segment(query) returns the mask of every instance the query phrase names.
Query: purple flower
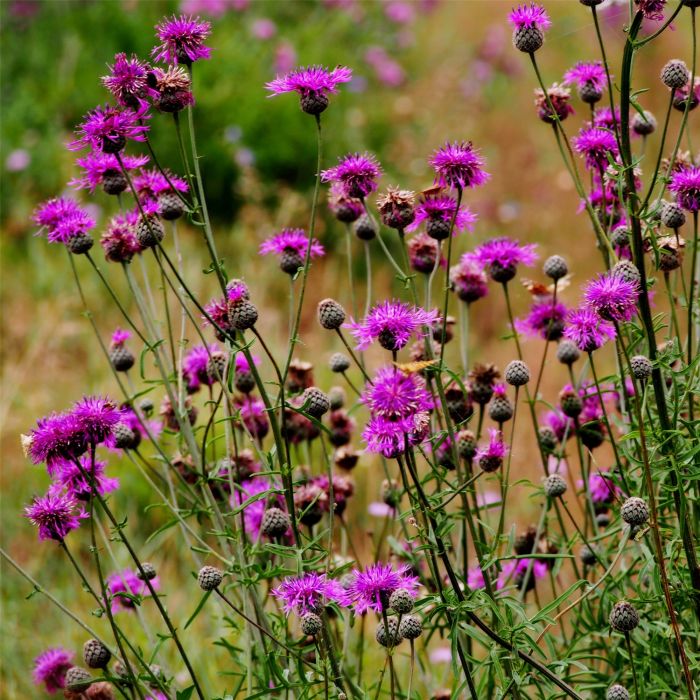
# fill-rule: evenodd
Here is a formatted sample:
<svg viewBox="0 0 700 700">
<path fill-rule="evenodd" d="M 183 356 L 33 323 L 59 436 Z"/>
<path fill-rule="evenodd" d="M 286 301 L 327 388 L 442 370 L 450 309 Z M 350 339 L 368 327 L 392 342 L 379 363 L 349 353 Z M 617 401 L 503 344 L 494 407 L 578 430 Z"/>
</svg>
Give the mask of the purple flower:
<svg viewBox="0 0 700 700">
<path fill-rule="evenodd" d="M 435 268 L 436 263 L 442 266 L 446 266 L 446 261 L 440 251 L 440 246 L 437 240 L 429 236 L 423 232 L 418 232 L 407 241 L 407 250 L 411 267 L 415 270 L 429 275 Z"/>
<path fill-rule="evenodd" d="M 494 428 L 489 428 L 489 443 L 485 446 L 479 446 L 474 457 L 484 471 L 494 471 L 500 467 L 504 458 L 508 452 L 508 447 L 504 441 L 501 431 Z"/>
<path fill-rule="evenodd" d="M 283 255 L 286 253 L 295 253 L 303 257 L 306 255 L 307 248 L 309 245 L 309 238 L 303 229 L 297 229 L 285 228 L 279 233 L 268 238 L 262 242 L 259 248 L 259 254 L 264 255 L 270 254 Z M 323 246 L 315 239 L 311 239 L 310 256 L 315 257 L 323 256 L 325 252 Z"/>
<path fill-rule="evenodd" d="M 269 431 L 269 422 L 265 405 L 261 399 L 253 397 L 249 395 L 243 396 L 236 396 L 234 400 L 234 406 L 240 413 L 240 417 L 246 428 L 255 439 L 262 440 Z"/>
<path fill-rule="evenodd" d="M 429 234 L 432 225 L 441 226 L 450 225 L 454 216 L 454 234 L 463 230 L 473 231 L 477 216 L 466 206 L 461 206 L 457 211 L 457 202 L 448 195 L 440 195 L 427 198 L 415 208 L 415 219 L 406 229 L 407 233 L 417 230 L 423 222 L 427 222 Z"/>
<path fill-rule="evenodd" d="M 528 315 L 524 319 L 515 319 L 515 327 L 518 332 L 549 340 L 558 340 L 563 334 L 567 309 L 565 305 L 559 302 L 553 304 L 551 300 L 534 301 Z"/>
<path fill-rule="evenodd" d="M 118 328 L 116 328 L 111 337 L 111 347 L 122 346 L 126 341 L 130 339 L 132 334 L 129 331 Z"/>
<path fill-rule="evenodd" d="M 408 374 L 398 370 L 394 367 L 384 367 L 378 370 L 372 384 L 368 384 L 362 396 L 362 401 L 369 409 L 373 416 L 379 416 L 391 420 L 401 419 L 410 417 L 420 412 L 430 411 L 433 407 L 433 403 L 422 379 L 418 374 Z"/>
<path fill-rule="evenodd" d="M 128 109 L 120 109 L 106 105 L 97 107 L 86 115 L 85 119 L 79 126 L 77 132 L 79 137 L 68 145 L 69 150 L 78 150 L 88 147 L 94 150 L 112 154 L 116 154 L 123 150 L 128 140 L 145 141 L 148 127 L 141 122 L 146 116 L 145 111 L 134 112 Z"/>
<path fill-rule="evenodd" d="M 526 244 L 521 246 L 517 241 L 504 237 L 489 240 L 480 246 L 472 253 L 466 253 L 463 259 L 474 260 L 484 267 L 494 281 L 505 283 L 514 277 L 519 264 L 533 266 L 538 257 L 536 251 L 536 244 Z"/>
<path fill-rule="evenodd" d="M 193 393 L 199 390 L 201 385 L 212 386 L 215 382 L 215 377 L 210 377 L 207 368 L 211 354 L 219 351 L 219 347 L 215 344 L 207 346 L 198 345 L 191 348 L 187 353 L 183 359 L 182 366 L 183 377 L 187 380 L 187 387 L 188 393 Z"/>
<path fill-rule="evenodd" d="M 210 58 L 211 49 L 203 44 L 210 34 L 211 28 L 210 23 L 191 16 L 180 15 L 178 18 L 174 15 L 170 18 L 165 19 L 155 27 L 157 37 L 162 43 L 151 51 L 155 60 L 171 63 L 182 63 L 187 65 L 197 60 Z"/>
<path fill-rule="evenodd" d="M 547 90 L 546 96 L 544 91 L 540 88 L 534 89 L 535 98 L 534 102 L 537 109 L 538 117 L 543 121 L 550 124 L 558 120 L 563 121 L 570 115 L 574 113 L 574 109 L 570 104 L 571 94 L 569 89 L 555 83 Z"/>
<path fill-rule="evenodd" d="M 328 193 L 328 206 L 330 210 L 339 221 L 351 223 L 357 220 L 364 212 L 364 207 L 360 199 L 348 197 L 345 195 L 343 186 L 338 182 L 333 182 L 330 187 Z"/>
<path fill-rule="evenodd" d="M 73 461 L 64 461 L 56 475 L 56 483 L 65 488 L 68 496 L 81 501 L 88 501 L 92 493 L 92 482 L 94 479 L 96 491 L 103 496 L 116 490 L 119 486 L 119 479 L 105 476 L 106 461 L 95 460 L 93 469 L 92 460 L 87 454 L 78 459 L 80 466 Z"/>
<path fill-rule="evenodd" d="M 487 276 L 483 270 L 483 266 L 475 260 L 469 257 L 469 254 L 464 254 L 459 263 L 450 269 L 449 277 L 452 288 L 460 299 L 467 303 L 472 303 L 487 295 L 488 291 Z"/>
<path fill-rule="evenodd" d="M 110 597 L 110 609 L 114 612 L 130 610 L 134 610 L 138 603 L 138 599 L 150 594 L 150 590 L 145 581 L 141 580 L 138 576 L 136 571 L 127 569 L 108 575 L 106 582 Z M 158 590 L 161 585 L 157 577 L 150 580 L 150 584 L 154 590 Z"/>
<path fill-rule="evenodd" d="M 619 152 L 617 142 L 614 133 L 606 128 L 598 127 L 593 126 L 581 129 L 578 135 L 572 138 L 573 146 L 577 153 L 584 156 L 586 165 L 589 169 L 604 170 L 609 165 L 609 156 L 617 156 Z"/>
<path fill-rule="evenodd" d="M 195 101 L 192 91 L 191 77 L 186 69 L 177 65 L 169 65 L 165 71 L 155 67 L 150 76 L 156 92 L 155 105 L 161 112 L 170 113 L 176 113 L 188 106 L 194 105 Z"/>
<path fill-rule="evenodd" d="M 484 160 L 470 142 L 464 142 L 446 143 L 443 147 L 435 151 L 429 161 L 435 172 L 435 182 L 443 187 L 451 187 L 457 189 L 464 189 L 476 187 L 485 183 L 491 176 L 483 170 Z"/>
<path fill-rule="evenodd" d="M 570 438 L 573 434 L 573 421 L 562 413 L 558 408 L 547 412 L 545 415 L 545 421 L 555 434 L 559 442 L 563 441 L 565 437 Z"/>
<path fill-rule="evenodd" d="M 339 183 L 345 195 L 352 198 L 363 199 L 378 188 L 377 179 L 381 173 L 381 167 L 373 154 L 365 153 L 354 153 L 341 158 L 337 165 L 321 172 L 321 178 L 323 182 Z"/>
<path fill-rule="evenodd" d="M 250 364 L 246 356 L 242 353 L 238 353 L 235 358 L 235 371 L 238 373 L 246 373 L 251 371 Z M 259 357 L 255 355 L 251 355 L 253 363 L 256 367 L 260 365 L 261 361 Z"/>
<path fill-rule="evenodd" d="M 609 107 L 601 107 L 596 109 L 593 114 L 592 126 L 604 128 L 613 131 L 617 128 L 619 128 L 620 120 L 620 116 L 619 109 L 616 108 L 614 114 Z"/>
<path fill-rule="evenodd" d="M 59 414 L 54 413 L 37 421 L 37 425 L 23 441 L 28 456 L 34 464 L 45 462 L 50 476 L 54 475 L 57 467 L 65 460 L 76 459 L 86 451 L 87 445 L 85 433 L 77 418 L 72 414 Z"/>
<path fill-rule="evenodd" d="M 338 92 L 337 85 L 350 81 L 352 77 L 352 72 L 348 67 L 338 66 L 332 70 L 316 65 L 317 66 L 300 67 L 282 76 L 277 76 L 275 80 L 266 83 L 265 88 L 272 93 L 269 97 L 288 92 L 297 92 L 300 96 L 300 102 L 302 110 L 310 114 L 317 115 L 324 111 L 329 103 L 328 94 Z"/>
<path fill-rule="evenodd" d="M 112 94 L 120 105 L 135 110 L 143 109 L 147 104 L 146 98 L 154 98 L 157 94 L 149 84 L 148 79 L 150 67 L 147 63 L 143 62 L 134 54 L 129 59 L 125 53 L 119 53 L 115 55 L 114 63 L 110 68 L 110 75 L 102 77 L 102 83 Z"/>
<path fill-rule="evenodd" d="M 409 575 L 409 565 L 402 565 L 396 571 L 391 565 L 378 562 L 365 568 L 363 572 L 356 569 L 353 573 L 354 577 L 347 589 L 347 595 L 357 614 L 363 614 L 369 609 L 379 613 L 388 609 L 388 600 L 393 592 L 400 589 L 404 590 L 415 597 L 419 583 L 416 576 Z"/>
<path fill-rule="evenodd" d="M 392 420 L 382 416 L 372 417 L 367 423 L 362 435 L 369 452 L 380 454 L 389 459 L 395 458 L 404 452 L 407 444 L 411 447 L 421 443 L 428 436 L 429 422 L 429 415 L 426 411 L 397 420 Z"/>
<path fill-rule="evenodd" d="M 34 661 L 33 678 L 36 685 L 44 684 L 47 693 L 55 693 L 65 687 L 65 675 L 68 669 L 74 665 L 72 661 L 74 656 L 73 652 L 62 648 L 49 648 L 37 657 Z"/>
<path fill-rule="evenodd" d="M 637 283 L 627 280 L 613 272 L 606 272 L 588 283 L 584 290 L 584 297 L 586 304 L 597 312 L 604 320 L 621 322 L 630 320 L 635 315 L 639 288 Z"/>
<path fill-rule="evenodd" d="M 115 215 L 110 221 L 100 240 L 104 251 L 106 260 L 119 263 L 124 262 L 130 262 L 135 254 L 140 253 L 143 249 L 136 236 L 136 227 L 139 220 L 139 214 L 136 210 L 122 214 Z"/>
<path fill-rule="evenodd" d="M 474 590 L 481 589 L 485 588 L 485 582 L 483 572 L 479 566 L 477 566 L 468 568 L 467 577 L 467 585 L 469 589 Z"/>
<path fill-rule="evenodd" d="M 235 485 L 230 502 L 232 508 L 242 510 L 243 527 L 250 540 L 254 542 L 260 538 L 260 530 L 265 511 L 268 497 L 277 488 L 266 477 L 254 475 L 253 477 L 244 481 L 240 485 Z M 276 506 L 285 509 L 284 501 L 281 497 L 277 497 Z"/>
<path fill-rule="evenodd" d="M 664 18 L 663 11 L 666 4 L 666 0 L 635 0 L 638 10 L 643 13 L 644 17 L 656 21 L 662 21 Z"/>
<path fill-rule="evenodd" d="M 500 575 L 496 583 L 497 590 L 500 590 L 506 586 L 509 580 L 514 579 L 517 585 L 520 586 L 520 582 L 525 575 L 532 564 L 530 576 L 536 579 L 545 577 L 548 571 L 546 563 L 540 560 L 525 559 L 509 560 L 504 564 Z"/>
<path fill-rule="evenodd" d="M 610 472 L 606 471 L 597 471 L 589 474 L 588 487 L 592 502 L 597 505 L 606 505 L 615 501 L 618 496 L 622 493 L 620 489 L 614 482 L 611 477 Z M 584 485 L 579 480 L 579 486 Z"/>
<path fill-rule="evenodd" d="M 591 87 L 600 93 L 604 90 L 606 82 L 606 74 L 603 64 L 598 60 L 593 62 L 578 62 L 564 74 L 565 83 L 574 84 L 579 88 Z"/>
<path fill-rule="evenodd" d="M 601 318 L 595 310 L 587 307 L 580 307 L 569 312 L 566 319 L 567 323 L 564 333 L 565 338 L 572 341 L 583 352 L 592 352 L 600 347 L 606 342 L 615 338 L 616 334 L 614 326 L 609 322 Z"/>
<path fill-rule="evenodd" d="M 700 209 L 700 167 L 692 166 L 686 166 L 673 172 L 670 182 L 668 186 L 669 190 L 675 194 L 677 203 L 681 207 L 692 212 L 698 212 Z"/>
<path fill-rule="evenodd" d="M 167 179 L 161 171 L 156 168 L 141 170 L 133 179 L 133 185 L 142 204 L 149 202 L 157 202 L 161 195 L 177 190 L 179 192 L 186 193 L 189 189 L 185 180 L 169 172 L 167 174 Z"/>
<path fill-rule="evenodd" d="M 216 325 L 217 329 L 215 333 L 218 339 L 222 341 L 226 338 L 220 332 L 218 328 L 225 332 L 230 332 L 232 329 L 229 320 L 227 299 L 225 298 L 214 299 L 204 306 L 204 310 L 208 316 L 202 316 L 203 320 L 205 326 L 210 324 L 209 317 Z"/>
<path fill-rule="evenodd" d="M 519 6 L 510 12 L 508 19 L 516 30 L 533 27 L 543 31 L 547 29 L 551 26 L 551 22 L 545 8 L 532 2 L 529 6 L 525 4 Z"/>
<path fill-rule="evenodd" d="M 87 396 L 74 404 L 71 413 L 84 433 L 87 443 L 99 444 L 111 437 L 114 426 L 120 421 L 121 415 L 120 411 L 115 403 L 106 397 L 94 396 Z"/>
<path fill-rule="evenodd" d="M 77 202 L 71 199 L 61 197 L 48 200 L 35 210 L 33 219 L 46 233 L 47 241 L 54 242 L 67 243 L 72 238 L 86 233 L 95 226 L 95 221 Z"/>
<path fill-rule="evenodd" d="M 115 155 L 110 153 L 104 153 L 100 151 L 93 151 L 87 155 L 76 159 L 76 164 L 83 169 L 84 173 L 79 177 L 73 179 L 67 184 L 78 189 L 88 189 L 92 194 L 100 185 L 108 189 L 110 185 L 109 178 L 122 180 L 118 188 L 119 192 L 109 190 L 109 194 L 119 193 L 126 189 L 127 183 L 122 170 Z M 122 155 L 122 162 L 124 169 L 128 171 L 144 166 L 149 160 L 148 156 L 136 156 Z"/>
<path fill-rule="evenodd" d="M 429 333 L 432 325 L 438 318 L 438 312 L 434 310 L 429 312 L 419 307 L 412 307 L 405 303 L 394 300 L 382 302 L 373 306 L 362 323 L 352 322 L 343 326 L 350 329 L 352 334 L 358 342 L 357 349 L 365 350 L 376 339 L 383 348 L 393 351 L 397 351 L 403 348 L 414 334 L 418 337 L 423 337 Z"/>
<path fill-rule="evenodd" d="M 334 602 L 341 606 L 349 605 L 348 595 L 338 581 L 327 578 L 326 574 L 319 574 L 315 572 L 309 572 L 297 577 L 289 577 L 284 579 L 280 586 L 271 591 L 272 595 L 282 601 L 284 610 L 287 615 L 295 611 L 300 617 L 310 612 L 317 613 L 330 603 Z"/>
<path fill-rule="evenodd" d="M 44 497 L 35 497 L 31 505 L 25 507 L 25 515 L 32 523 L 38 527 L 40 540 L 48 540 L 63 541 L 67 534 L 80 526 L 80 520 L 89 517 L 79 506 L 76 500 L 70 495 L 53 486 Z"/>
</svg>

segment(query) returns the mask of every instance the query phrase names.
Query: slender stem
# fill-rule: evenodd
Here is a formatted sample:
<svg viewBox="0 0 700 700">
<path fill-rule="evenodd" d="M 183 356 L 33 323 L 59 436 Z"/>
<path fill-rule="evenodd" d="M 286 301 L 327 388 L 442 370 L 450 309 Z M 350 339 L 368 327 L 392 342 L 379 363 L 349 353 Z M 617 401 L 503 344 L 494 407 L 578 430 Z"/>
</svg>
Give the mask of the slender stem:
<svg viewBox="0 0 700 700">
<path fill-rule="evenodd" d="M 633 655 L 630 636 L 629 631 L 624 633 L 626 645 L 628 653 L 629 662 L 632 670 L 634 688 L 635 690 L 635 696 L 636 700 L 640 700 L 640 696 L 637 677 L 635 660 Z"/>
</svg>

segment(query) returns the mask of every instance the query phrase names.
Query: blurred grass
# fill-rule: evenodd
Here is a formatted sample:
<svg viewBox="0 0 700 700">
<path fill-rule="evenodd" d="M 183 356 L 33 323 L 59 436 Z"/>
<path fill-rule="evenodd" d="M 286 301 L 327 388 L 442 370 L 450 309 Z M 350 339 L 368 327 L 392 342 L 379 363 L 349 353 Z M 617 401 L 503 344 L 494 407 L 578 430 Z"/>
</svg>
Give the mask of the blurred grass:
<svg viewBox="0 0 700 700">
<path fill-rule="evenodd" d="M 536 119 L 532 105 L 533 80 L 525 56 L 515 55 L 504 20 L 511 2 L 447 2 L 412 25 L 413 43 L 399 51 L 397 32 L 389 28 L 376 3 L 361 3 L 368 17 L 360 28 L 344 13 L 325 10 L 316 2 L 255 2 L 246 14 L 231 13 L 213 24 L 214 59 L 196 65 L 197 129 L 207 191 L 217 220 L 217 243 L 233 274 L 246 277 L 262 310 L 262 332 L 277 348 L 285 344 L 287 280 L 271 260 L 259 259 L 254 251 L 262 238 L 283 225 L 306 225 L 315 164 L 313 125 L 290 95 L 267 100 L 261 85 L 272 76 L 273 44 L 250 39 L 251 22 L 260 15 L 274 18 L 281 37 L 296 46 L 299 63 L 348 64 L 362 76 L 370 75 L 362 56 L 365 47 L 376 42 L 399 54 L 408 78 L 404 88 L 385 89 L 370 76 L 364 92 L 342 91 L 324 117 L 326 165 L 347 150 L 374 149 L 388 172 L 383 182 L 421 189 L 432 181 L 425 157 L 446 139 L 471 139 L 482 149 L 493 177 L 489 185 L 467 199 L 480 216 L 476 240 L 503 233 L 540 244 L 542 255 L 565 254 L 574 272 L 574 287 L 564 295 L 570 305 L 577 300 L 576 286 L 600 266 L 588 223 L 575 213 L 578 202 L 552 142 L 550 130 Z M 91 606 L 52 543 L 37 544 L 35 531 L 20 515 L 22 507 L 48 484 L 45 474 L 22 458 L 18 437 L 41 415 L 65 406 L 86 392 L 116 392 L 79 303 L 63 250 L 31 236 L 30 212 L 39 200 L 60 192 L 73 173 L 72 156 L 63 147 L 73 126 L 87 110 L 107 97 L 97 81 L 117 50 L 146 55 L 153 43 L 151 26 L 175 6 L 170 2 L 40 2 L 31 18 L 10 14 L 12 3 L 3 3 L 1 164 L 14 149 L 27 149 L 32 161 L 24 171 L 3 173 L 1 207 L 3 400 L 0 409 L 3 451 L 2 472 L 2 544 L 70 607 L 88 620 Z M 31 588 L 3 566 L 2 697 L 39 697 L 29 678 L 32 659 L 49 644 L 79 649 L 85 635 L 39 597 L 24 601 Z M 348 303 L 342 228 L 325 216 L 318 235 L 332 254 L 314 266 L 299 356 L 316 362 L 318 383 L 326 388 L 335 380 L 325 368 L 327 354 L 339 349 L 331 338 L 316 329 L 314 303 L 329 295 Z M 590 16 L 575 2 L 546 2 L 555 23 L 538 58 L 547 82 L 557 81 L 572 61 L 597 59 Z M 197 603 L 182 584 L 192 564 L 182 555 L 178 531 L 172 530 L 143 547 L 144 557 L 157 556 L 170 605 L 184 621 Z M 637 62 L 638 87 L 653 88 L 641 97 L 644 107 L 662 116 L 666 95 L 657 78 L 660 66 L 671 57 L 688 58 L 687 24 L 679 21 L 675 31 L 652 45 Z M 487 359 L 502 366 L 513 357 L 510 344 L 498 340 L 506 331 L 503 301 L 496 291 L 474 308 L 471 361 Z M 143 511 L 151 498 L 132 467 L 110 458 L 110 471 L 122 480 L 115 507 L 140 532 L 151 532 L 166 516 L 161 510 Z M 77 260 L 82 282 L 104 339 L 120 321 L 84 260 Z M 348 510 L 349 520 L 366 521 L 366 502 L 374 500 L 383 474 L 366 458 L 358 469 L 358 492 Z M 211 279 L 200 274 L 206 259 L 195 232 L 183 233 L 187 277 L 206 299 L 215 292 Z M 222 668 L 223 651 L 213 651 L 213 615 L 195 623 L 195 663 Z M 154 140 L 164 161 L 178 169 L 172 129 L 164 117 L 154 120 Z M 540 478 L 532 448 L 515 451 L 512 472 L 516 479 Z M 522 508 L 511 516 L 520 529 L 532 519 L 537 507 L 522 497 L 528 491 L 515 487 L 512 497 Z M 400 293 L 389 272 L 375 261 L 375 296 Z M 566 377 L 559 367 L 549 367 L 542 392 L 552 400 Z M 616 36 L 610 34 L 609 55 L 617 62 L 623 39 L 618 23 Z M 530 365 L 537 365 L 542 344 L 531 340 L 525 350 Z M 571 134 L 587 113 L 581 103 L 566 126 Z M 120 270 L 102 264 L 123 296 Z M 94 199 L 106 218 L 113 203 L 99 193 Z M 467 236 L 458 242 L 457 254 L 473 246 Z M 355 276 L 365 274 L 357 246 Z M 241 159 L 241 148 L 253 152 L 253 165 Z M 515 441 L 526 434 L 530 428 L 522 419 Z M 657 135 L 650 137 L 646 153 L 654 153 Z M 528 303 L 522 293 L 515 303 L 522 312 Z M 448 347 L 448 354 L 457 363 L 457 347 Z M 95 628 L 104 629 L 104 621 L 92 619 Z"/>
</svg>

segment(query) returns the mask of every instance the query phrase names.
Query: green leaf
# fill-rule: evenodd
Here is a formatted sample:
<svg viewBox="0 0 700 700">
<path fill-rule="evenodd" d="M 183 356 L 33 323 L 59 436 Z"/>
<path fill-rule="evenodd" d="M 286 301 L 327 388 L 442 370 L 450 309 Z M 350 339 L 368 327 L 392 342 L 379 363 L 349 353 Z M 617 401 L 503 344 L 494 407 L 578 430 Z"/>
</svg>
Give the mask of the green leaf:
<svg viewBox="0 0 700 700">
<path fill-rule="evenodd" d="M 192 696 L 195 689 L 194 685 L 193 685 L 181 691 L 176 691 L 176 700 L 189 700 Z"/>
<path fill-rule="evenodd" d="M 531 624 L 548 618 L 550 612 L 554 610 L 560 605 L 576 590 L 587 584 L 587 581 L 580 580 L 571 585 L 571 586 L 558 597 L 543 607 L 534 617 L 530 619 Z"/>
<path fill-rule="evenodd" d="M 206 602 L 208 598 L 211 594 L 211 591 L 207 591 L 202 598 L 194 611 L 185 624 L 183 629 L 187 629 L 190 625 L 196 618 Z"/>
</svg>

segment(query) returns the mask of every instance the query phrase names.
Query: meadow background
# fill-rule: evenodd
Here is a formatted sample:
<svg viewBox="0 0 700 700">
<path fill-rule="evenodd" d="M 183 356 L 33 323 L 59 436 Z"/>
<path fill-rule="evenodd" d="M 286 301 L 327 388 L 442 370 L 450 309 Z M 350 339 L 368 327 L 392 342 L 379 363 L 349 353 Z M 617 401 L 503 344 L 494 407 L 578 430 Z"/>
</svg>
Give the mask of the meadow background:
<svg viewBox="0 0 700 700">
<path fill-rule="evenodd" d="M 567 257 L 574 277 L 565 301 L 576 302 L 575 287 L 600 267 L 588 219 L 576 213 L 579 201 L 555 149 L 550 128 L 537 119 L 533 105 L 534 79 L 526 57 L 513 50 L 506 21 L 510 0 L 363 2 L 192 0 L 184 3 L 128 0 L 6 1 L 0 2 L 2 103 L 0 127 L 2 302 L 1 502 L 2 546 L 69 607 L 88 619 L 91 607 L 52 543 L 37 543 L 35 529 L 21 515 L 23 506 L 46 488 L 47 476 L 23 457 L 19 437 L 42 415 L 65 406 L 85 393 L 111 393 L 116 388 L 80 307 L 64 252 L 35 236 L 30 214 L 39 201 L 58 195 L 75 172 L 74 155 L 63 147 L 83 113 L 108 97 L 98 80 L 118 50 L 146 56 L 154 42 L 153 25 L 164 15 L 180 9 L 199 11 L 213 22 L 212 60 L 197 63 L 195 88 L 198 142 L 218 247 L 232 275 L 244 277 L 255 291 L 263 336 L 285 342 L 288 281 L 273 261 L 258 258 L 256 248 L 263 238 L 283 226 L 307 226 L 315 163 L 314 128 L 293 97 L 268 100 L 262 85 L 277 72 L 301 64 L 349 65 L 357 76 L 324 116 L 325 167 L 350 149 L 375 151 L 386 172 L 382 182 L 419 190 L 431 185 L 432 175 L 425 159 L 446 140 L 471 139 L 482 151 L 493 179 L 469 198 L 480 219 L 475 233 L 459 239 L 458 253 L 493 235 L 506 234 L 540 245 L 541 258 L 557 253 Z M 3 633 L 0 637 L 0 696 L 8 698 L 39 697 L 30 675 L 33 658 L 51 643 L 79 650 L 85 636 L 11 570 L 2 569 Z M 334 383 L 324 362 L 339 347 L 315 323 L 315 302 L 330 295 L 347 304 L 343 229 L 323 208 L 318 236 L 330 254 L 315 265 L 298 356 L 314 362 L 320 387 Z M 544 1 L 555 25 L 538 57 L 547 84 L 560 80 L 563 72 L 577 60 L 598 59 L 590 14 L 574 0 Z M 503 367 L 512 357 L 511 344 L 497 342 L 506 332 L 504 301 L 495 293 L 473 308 L 471 361 L 491 360 Z M 669 31 L 651 45 L 636 68 L 637 88 L 654 88 L 639 100 L 660 118 L 667 96 L 658 79 L 659 68 L 670 58 L 688 56 L 689 31 Z M 159 508 L 144 512 L 150 496 L 140 479 L 111 457 L 111 473 L 122 479 L 116 506 L 136 529 L 152 533 L 166 516 Z M 357 490 L 347 516 L 361 523 L 369 538 L 375 525 L 367 510 L 384 477 L 371 458 L 363 457 L 355 473 Z M 190 567 L 174 529 L 143 546 L 143 559 L 157 555 L 162 580 L 175 571 L 181 581 Z M 186 276 L 207 300 L 214 292 L 214 281 L 202 274 L 206 256 L 198 236 L 185 234 Z M 613 75 L 619 68 L 626 6 L 607 2 L 602 15 Z M 106 339 L 120 320 L 82 259 L 84 288 Z M 211 663 L 215 633 L 201 617 L 191 629 L 195 663 Z M 165 165 L 178 166 L 174 132 L 163 125 L 154 130 L 154 145 Z M 533 446 L 513 454 L 512 474 L 517 478 L 540 478 Z M 538 504 L 513 497 L 512 523 L 519 531 L 532 520 Z M 565 379 L 564 369 L 553 365 L 541 390 L 553 400 Z M 166 601 L 184 620 L 195 604 L 186 590 Z M 92 197 L 100 223 L 111 214 L 106 194 Z M 539 359 L 542 344 L 529 340 L 523 352 L 532 366 Z M 374 298 L 391 294 L 394 279 L 388 267 Z M 523 292 L 516 301 L 516 311 L 524 312 L 529 300 Z M 588 118 L 587 107 L 577 101 L 577 122 Z M 649 151 L 656 152 L 657 134 L 650 136 Z M 363 270 L 357 247 L 358 275 Z"/>
</svg>

